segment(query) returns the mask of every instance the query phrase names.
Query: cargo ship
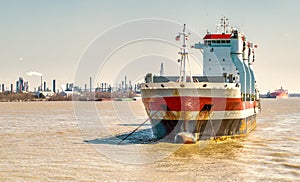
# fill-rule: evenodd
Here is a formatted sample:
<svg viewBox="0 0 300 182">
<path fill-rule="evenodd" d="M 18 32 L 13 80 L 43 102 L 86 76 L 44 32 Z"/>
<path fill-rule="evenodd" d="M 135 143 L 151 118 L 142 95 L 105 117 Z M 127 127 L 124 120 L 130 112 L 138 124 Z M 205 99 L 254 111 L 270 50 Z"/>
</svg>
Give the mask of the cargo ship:
<svg viewBox="0 0 300 182">
<path fill-rule="evenodd" d="M 288 90 L 283 89 L 283 87 L 280 87 L 282 88 L 276 90 L 273 92 L 268 92 L 267 94 L 267 98 L 288 98 L 289 94 L 288 96 Z"/>
<path fill-rule="evenodd" d="M 222 30 L 215 33 L 207 32 L 203 39 L 203 42 L 196 43 L 192 46 L 188 48 L 187 43 L 190 34 L 186 30 L 186 25 L 183 26 L 183 31 L 176 36 L 176 40 L 182 43 L 179 54 L 180 58 L 178 61 L 180 65 L 179 75 L 173 76 L 155 76 L 152 72 L 145 75 L 145 83 L 141 84 L 141 90 L 142 100 L 150 120 L 154 137 L 158 139 L 163 139 L 172 140 L 178 143 L 193 143 L 199 140 L 204 140 L 247 135 L 256 125 L 256 115 L 259 110 L 259 96 L 252 64 L 255 58 L 254 54 L 254 50 L 257 46 L 246 40 L 245 35 L 235 28 L 229 27 L 227 18 L 222 17 L 220 26 Z M 203 53 L 203 70 L 198 70 L 203 72 L 202 76 L 193 76 L 189 65 L 189 48 L 198 49 Z"/>
</svg>

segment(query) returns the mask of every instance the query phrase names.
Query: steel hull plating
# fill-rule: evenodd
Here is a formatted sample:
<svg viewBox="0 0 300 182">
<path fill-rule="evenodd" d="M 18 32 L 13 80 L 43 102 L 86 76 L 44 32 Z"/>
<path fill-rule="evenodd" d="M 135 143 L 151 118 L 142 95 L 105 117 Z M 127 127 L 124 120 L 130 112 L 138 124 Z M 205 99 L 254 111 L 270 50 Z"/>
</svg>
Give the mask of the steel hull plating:
<svg viewBox="0 0 300 182">
<path fill-rule="evenodd" d="M 205 88 L 201 88 L 203 83 L 191 84 L 186 83 L 184 86 L 176 85 L 180 83 L 165 83 L 162 88 L 161 83 L 153 83 L 142 86 L 142 97 L 145 108 L 151 120 L 153 134 L 156 138 L 160 139 L 164 138 L 172 140 L 178 133 L 186 132 L 192 134 L 196 140 L 205 140 L 210 138 L 246 135 L 256 127 L 256 113 L 258 112 L 257 101 L 243 101 L 240 95 L 240 89 L 234 84 L 226 84 L 226 88 L 224 90 L 224 83 L 212 84 L 205 83 L 206 84 Z"/>
<path fill-rule="evenodd" d="M 151 122 L 153 134 L 157 139 L 163 139 L 163 138 L 172 140 L 177 134 L 184 131 L 193 134 L 196 140 L 205 140 L 213 138 L 226 137 L 230 137 L 241 136 L 246 135 L 254 129 L 256 125 L 256 115 L 252 115 L 244 119 L 234 119 L 212 120 L 191 120 L 187 121 L 179 120 L 166 120 L 152 119 Z"/>
<path fill-rule="evenodd" d="M 286 93 L 280 93 L 275 92 L 271 93 L 267 96 L 270 98 L 288 98 L 288 94 Z"/>
</svg>

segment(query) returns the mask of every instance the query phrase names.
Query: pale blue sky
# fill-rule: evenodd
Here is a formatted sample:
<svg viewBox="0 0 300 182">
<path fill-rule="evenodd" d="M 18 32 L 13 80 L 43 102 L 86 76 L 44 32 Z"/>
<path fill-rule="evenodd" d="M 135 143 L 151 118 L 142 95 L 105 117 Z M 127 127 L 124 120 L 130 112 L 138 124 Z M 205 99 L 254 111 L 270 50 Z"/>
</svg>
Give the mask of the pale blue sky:
<svg viewBox="0 0 300 182">
<path fill-rule="evenodd" d="M 21 76 L 30 81 L 34 87 L 39 78 L 27 77 L 25 72 L 32 71 L 41 72 L 49 85 L 52 79 L 56 79 L 59 85 L 66 82 L 72 82 L 77 65 L 81 56 L 90 43 L 99 35 L 111 27 L 130 20 L 144 18 L 161 18 L 187 24 L 190 28 L 202 37 L 207 29 L 213 32 L 221 16 L 225 14 L 230 20 L 230 25 L 238 27 L 251 40 L 259 44 L 256 52 L 255 71 L 260 91 L 265 92 L 282 86 L 293 92 L 300 92 L 300 69 L 300 60 L 298 54 L 300 49 L 299 26 L 300 10 L 299 12 L 300 3 L 296 0 L 262 0 L 242 1 L 238 0 L 218 1 L 205 1 L 199 0 L 189 1 L 167 0 L 154 0 L 148 1 L 138 0 L 108 1 L 84 0 L 6 0 L 0 0 L 0 75 L 0 83 L 14 83 Z M 111 39 L 117 39 L 117 35 Z"/>
</svg>

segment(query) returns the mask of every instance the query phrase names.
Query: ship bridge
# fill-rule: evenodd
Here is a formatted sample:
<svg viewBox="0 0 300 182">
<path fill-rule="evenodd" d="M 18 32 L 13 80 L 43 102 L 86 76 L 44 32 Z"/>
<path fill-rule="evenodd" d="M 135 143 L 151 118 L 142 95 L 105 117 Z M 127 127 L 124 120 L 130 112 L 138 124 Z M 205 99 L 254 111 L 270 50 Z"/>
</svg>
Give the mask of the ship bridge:
<svg viewBox="0 0 300 182">
<path fill-rule="evenodd" d="M 203 37 L 204 43 L 204 45 L 214 47 L 230 47 L 230 42 L 231 34 L 227 34 L 224 33 L 220 34 L 209 34 L 205 35 L 204 39 Z"/>
<path fill-rule="evenodd" d="M 229 33 L 208 33 L 204 36 L 203 41 L 203 43 L 199 43 L 201 42 L 195 44 L 194 48 L 199 49 L 201 49 L 203 53 L 203 75 L 206 76 L 212 76 L 237 75 L 237 71 L 235 66 L 232 61 L 230 54 L 231 50 L 231 34 Z"/>
<path fill-rule="evenodd" d="M 257 46 L 250 42 L 246 40 L 245 35 L 240 32 L 236 29 L 228 26 L 228 19 L 224 17 L 221 19 L 221 23 L 219 26 L 223 28 L 222 32 L 218 31 L 214 33 L 207 32 L 203 39 L 203 43 L 199 42 L 194 45 L 194 48 L 199 49 L 203 54 L 203 75 L 207 77 L 218 77 L 223 76 L 227 81 L 227 77 L 232 82 L 236 82 L 241 84 L 241 91 L 244 100 L 250 100 L 250 98 L 253 98 L 256 92 L 255 85 L 255 78 L 253 70 L 253 63 L 255 59 L 254 50 Z"/>
</svg>

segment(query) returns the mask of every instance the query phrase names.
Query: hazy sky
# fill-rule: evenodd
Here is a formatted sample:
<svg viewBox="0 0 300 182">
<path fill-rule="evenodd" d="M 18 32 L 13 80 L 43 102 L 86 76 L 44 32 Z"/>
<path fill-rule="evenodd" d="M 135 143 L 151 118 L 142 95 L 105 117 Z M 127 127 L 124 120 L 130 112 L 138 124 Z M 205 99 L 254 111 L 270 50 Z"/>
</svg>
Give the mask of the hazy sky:
<svg viewBox="0 0 300 182">
<path fill-rule="evenodd" d="M 68 82 L 73 82 L 76 70 L 81 57 L 92 42 L 105 31 L 116 25 L 136 19 L 147 18 L 165 19 L 187 25 L 202 38 L 207 30 L 213 31 L 221 16 L 225 14 L 230 20 L 230 25 L 237 27 L 246 34 L 247 38 L 258 44 L 254 66 L 257 80 L 261 92 L 266 92 L 283 86 L 291 92 L 300 92 L 300 60 L 298 55 L 300 48 L 299 24 L 300 12 L 300 2 L 296 0 L 259 0 L 243 1 L 239 0 L 215 1 L 207 1 L 197 0 L 191 1 L 163 0 L 125 0 L 121 1 L 111 0 L 107 1 L 95 0 L 6 0 L 0 0 L 0 83 L 5 83 L 7 88 L 9 83 L 15 83 L 20 75 L 31 82 L 31 87 L 36 87 L 39 78 L 26 76 L 26 72 L 33 71 L 41 72 L 45 80 L 50 84 L 52 79 L 56 79 L 59 85 Z M 120 34 L 110 39 L 114 40 L 126 35 Z M 157 72 L 159 72 L 159 63 L 157 63 Z M 157 30 L 162 27 L 153 27 Z M 133 80 L 136 78 L 128 78 Z"/>
</svg>

